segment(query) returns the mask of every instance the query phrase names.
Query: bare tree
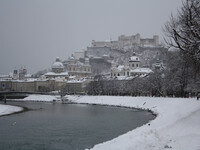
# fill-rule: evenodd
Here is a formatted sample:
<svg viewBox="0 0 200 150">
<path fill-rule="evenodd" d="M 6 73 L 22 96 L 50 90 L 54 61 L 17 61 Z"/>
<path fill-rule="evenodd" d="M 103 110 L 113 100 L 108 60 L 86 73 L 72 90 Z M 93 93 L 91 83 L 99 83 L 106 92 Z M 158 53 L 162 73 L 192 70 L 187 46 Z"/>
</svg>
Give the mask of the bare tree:
<svg viewBox="0 0 200 150">
<path fill-rule="evenodd" d="M 179 49 L 183 52 L 186 61 L 193 66 L 195 73 L 200 72 L 200 1 L 198 0 L 186 0 L 183 4 L 182 8 L 178 11 L 178 14 L 175 18 L 172 14 L 170 20 L 166 23 L 163 29 L 167 37 L 165 40 L 168 45 Z"/>
<path fill-rule="evenodd" d="M 187 88 L 189 83 L 189 79 L 191 78 L 190 74 L 191 76 L 192 71 L 189 70 L 191 69 L 188 63 L 184 60 L 183 55 L 180 51 L 175 51 L 173 52 L 168 52 L 167 59 L 167 69 L 165 70 L 164 71 L 165 76 L 163 84 L 163 86 L 165 90 L 168 94 L 172 94 L 176 96 L 180 96 L 182 97 L 186 96 Z"/>
</svg>

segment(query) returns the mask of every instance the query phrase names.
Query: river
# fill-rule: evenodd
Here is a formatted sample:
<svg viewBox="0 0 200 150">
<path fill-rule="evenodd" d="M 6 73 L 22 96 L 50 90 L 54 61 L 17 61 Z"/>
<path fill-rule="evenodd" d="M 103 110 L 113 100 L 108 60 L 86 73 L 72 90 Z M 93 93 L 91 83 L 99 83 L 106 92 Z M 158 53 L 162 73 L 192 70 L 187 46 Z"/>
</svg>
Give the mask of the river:
<svg viewBox="0 0 200 150">
<path fill-rule="evenodd" d="M 43 102 L 8 102 L 8 104 L 20 106 L 29 108 L 31 110 L 25 112 L 8 116 L 4 116 L 0 117 L 0 149 L 3 150 L 83 150 L 86 148 L 90 148 L 97 144 L 110 140 L 135 128 L 141 126 L 144 124 L 155 118 L 150 112 L 133 109 L 115 107 L 94 105 L 76 104 L 47 103 Z"/>
</svg>

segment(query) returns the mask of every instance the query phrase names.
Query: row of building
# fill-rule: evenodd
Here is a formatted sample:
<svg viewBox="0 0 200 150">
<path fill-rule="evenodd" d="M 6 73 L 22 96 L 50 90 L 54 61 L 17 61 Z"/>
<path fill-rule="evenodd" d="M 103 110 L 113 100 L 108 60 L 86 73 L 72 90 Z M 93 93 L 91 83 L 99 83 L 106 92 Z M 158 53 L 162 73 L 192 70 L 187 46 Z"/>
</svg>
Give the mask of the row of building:
<svg viewBox="0 0 200 150">
<path fill-rule="evenodd" d="M 56 58 L 56 60 L 52 65 L 51 71 L 46 73 L 42 76 L 39 78 L 25 78 L 22 80 L 17 79 L 17 80 L 12 79 L 8 80 L 2 79 L 0 81 L 1 84 L 0 91 L 5 91 L 5 90 L 9 91 L 28 92 L 41 92 L 60 91 L 64 88 L 66 93 L 87 93 L 87 90 L 85 89 L 92 79 L 91 72 L 91 66 L 88 58 L 85 59 L 85 63 L 82 63 L 72 57 L 71 57 L 69 63 L 67 67 L 68 71 L 66 71 L 64 66 L 62 62 L 61 62 L 59 58 Z M 138 56 L 137 57 L 135 53 L 130 58 L 128 64 L 122 65 L 116 65 L 111 67 L 110 73 L 107 77 L 107 79 L 112 78 L 124 80 L 129 79 L 129 80 L 133 78 L 134 77 L 144 77 L 146 76 L 153 71 L 149 68 L 140 67 L 140 60 Z M 162 65 L 161 63 L 157 63 L 156 66 L 159 70 Z"/>
<path fill-rule="evenodd" d="M 154 36 L 153 39 L 141 39 L 139 34 L 138 34 L 134 36 L 120 36 L 117 41 L 102 42 L 98 42 L 92 41 L 92 47 L 87 47 L 86 51 L 79 52 L 75 52 L 68 60 L 63 61 L 62 62 L 58 56 L 55 61 L 52 65 L 50 71 L 43 74 L 38 78 L 34 78 L 31 75 L 27 74 L 27 69 L 23 68 L 19 70 L 14 70 L 13 74 L 8 76 L 0 76 L 0 85 L 1 83 L 0 91 L 7 90 L 13 91 L 28 92 L 41 92 L 60 91 L 64 88 L 66 93 L 87 93 L 86 86 L 93 80 L 96 75 L 101 75 L 105 76 L 107 80 L 113 79 L 124 80 L 129 80 L 135 77 L 144 77 L 148 76 L 148 74 L 153 72 L 153 69 L 163 69 L 163 64 L 158 58 L 154 66 L 154 67 L 150 69 L 148 66 L 145 67 L 141 65 L 141 61 L 139 56 L 132 52 L 132 57 L 128 56 L 128 61 L 124 60 L 127 58 L 126 53 L 118 49 L 113 49 L 116 48 L 137 45 L 142 45 L 159 46 L 159 41 L 158 36 Z M 120 59 L 122 63 L 118 63 Z"/>
</svg>

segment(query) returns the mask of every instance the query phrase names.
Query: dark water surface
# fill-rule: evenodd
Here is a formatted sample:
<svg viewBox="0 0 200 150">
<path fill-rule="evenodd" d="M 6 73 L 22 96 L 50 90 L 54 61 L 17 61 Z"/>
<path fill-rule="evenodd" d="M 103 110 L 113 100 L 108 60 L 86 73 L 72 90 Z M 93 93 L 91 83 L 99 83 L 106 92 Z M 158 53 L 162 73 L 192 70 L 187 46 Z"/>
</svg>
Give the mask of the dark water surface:
<svg viewBox="0 0 200 150">
<path fill-rule="evenodd" d="M 154 119 L 154 116 L 149 112 L 132 109 L 121 108 L 104 106 L 76 104 L 71 104 L 27 102 L 8 102 L 8 104 L 22 106 L 27 107 L 34 110 L 23 112 L 23 113 L 0 117 L 0 150 L 82 150 L 86 148 L 90 148 L 99 143 L 112 139 L 133 129 L 146 123 L 150 120 Z"/>
</svg>

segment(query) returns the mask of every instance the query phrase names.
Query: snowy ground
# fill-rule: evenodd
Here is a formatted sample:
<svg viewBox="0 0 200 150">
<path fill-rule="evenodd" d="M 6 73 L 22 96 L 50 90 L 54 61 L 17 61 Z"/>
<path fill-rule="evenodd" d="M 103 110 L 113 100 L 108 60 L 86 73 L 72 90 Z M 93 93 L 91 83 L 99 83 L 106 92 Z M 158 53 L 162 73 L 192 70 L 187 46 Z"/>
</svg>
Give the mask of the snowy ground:
<svg viewBox="0 0 200 150">
<path fill-rule="evenodd" d="M 23 99 L 14 99 L 17 101 L 30 101 L 45 102 L 60 101 L 59 96 L 43 95 L 31 95 Z M 0 104 L 0 116 L 5 115 L 6 115 L 22 111 L 23 109 L 24 108 L 13 106 Z M 10 99 L 6 100 L 9 101 L 9 100 Z"/>
<path fill-rule="evenodd" d="M 56 101 L 60 101 L 60 96 L 45 95 L 31 95 L 19 101 L 34 101 L 47 102 Z"/>
<path fill-rule="evenodd" d="M 150 125 L 146 124 L 131 131 L 114 139 L 97 145 L 91 150 L 168 150 L 166 149 L 175 150 L 200 150 L 200 101 L 196 101 L 196 98 L 163 98 L 141 97 L 132 97 L 110 96 L 69 96 L 69 95 L 65 97 L 75 103 L 84 103 L 106 105 L 110 105 L 126 107 L 131 107 L 143 109 L 149 109 L 156 113 L 157 115 L 156 119 L 150 122 Z M 58 97 L 53 96 L 37 95 L 33 95 L 24 99 L 24 101 L 53 101 L 58 100 Z M 2 111 L 2 105 L 0 105 L 0 115 Z M 5 112 L 5 107 L 3 111 Z"/>
<path fill-rule="evenodd" d="M 0 116 L 5 115 L 6 115 L 18 112 L 23 110 L 23 108 L 15 106 L 6 105 L 0 104 Z"/>
<path fill-rule="evenodd" d="M 74 96 L 68 96 L 68 98 L 74 102 L 79 103 L 85 103 L 100 104 L 111 105 L 149 109 L 158 115 L 155 120 L 151 121 L 149 126 L 148 124 L 131 131 L 112 140 L 101 144 L 96 145 L 92 150 L 164 150 L 168 149 L 175 150 L 200 150 L 200 102 L 193 98 L 161 98 L 139 97 L 133 97 L 99 96 L 84 96 L 80 97 Z"/>
</svg>

